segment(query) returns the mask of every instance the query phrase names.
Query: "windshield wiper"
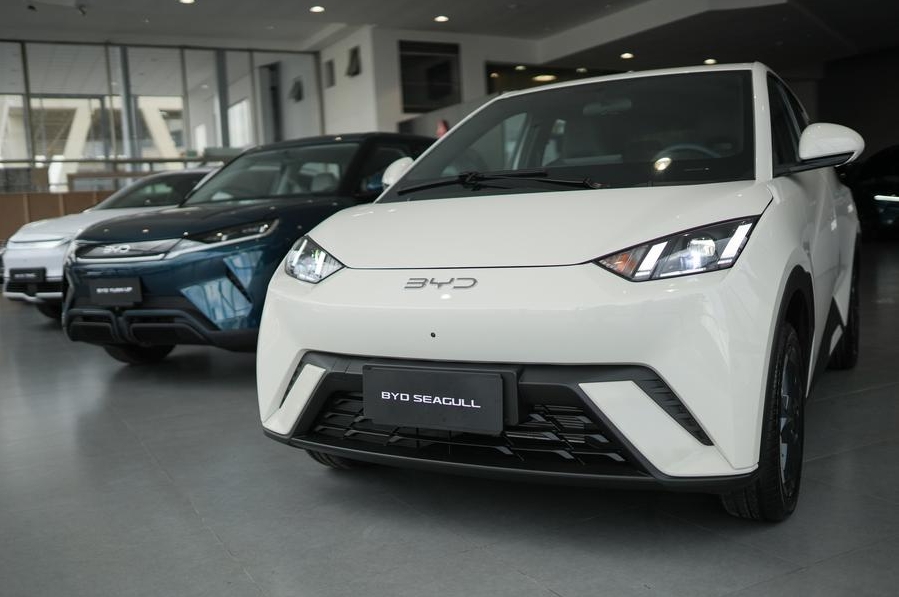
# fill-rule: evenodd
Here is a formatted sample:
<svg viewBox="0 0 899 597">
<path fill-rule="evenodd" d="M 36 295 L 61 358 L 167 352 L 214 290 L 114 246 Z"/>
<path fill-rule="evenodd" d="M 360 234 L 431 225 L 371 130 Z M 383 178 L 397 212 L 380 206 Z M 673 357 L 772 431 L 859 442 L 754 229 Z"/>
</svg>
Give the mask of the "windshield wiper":
<svg viewBox="0 0 899 597">
<path fill-rule="evenodd" d="M 559 179 L 549 178 L 547 170 L 522 170 L 505 173 L 484 173 L 473 171 L 463 172 L 454 177 L 408 186 L 398 190 L 396 195 L 403 195 L 411 192 L 447 186 L 457 185 L 474 190 L 485 187 L 498 188 L 507 188 L 482 184 L 486 182 L 507 180 L 512 181 L 532 182 L 586 189 L 596 189 L 603 188 L 603 184 L 594 181 L 588 177 L 581 179 Z"/>
</svg>

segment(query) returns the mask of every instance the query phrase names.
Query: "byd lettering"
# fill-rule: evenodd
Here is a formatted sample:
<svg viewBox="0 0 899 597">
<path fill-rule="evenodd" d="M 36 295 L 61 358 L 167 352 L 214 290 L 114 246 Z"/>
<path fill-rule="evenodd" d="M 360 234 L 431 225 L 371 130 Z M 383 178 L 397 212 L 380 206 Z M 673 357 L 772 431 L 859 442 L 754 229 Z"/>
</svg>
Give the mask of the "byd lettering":
<svg viewBox="0 0 899 597">
<path fill-rule="evenodd" d="M 451 278 L 445 281 L 440 281 L 433 278 L 409 278 L 404 289 L 423 289 L 429 286 L 435 286 L 439 289 L 446 287 L 453 289 L 470 289 L 477 285 L 477 279 L 465 277 L 459 278 Z"/>
<path fill-rule="evenodd" d="M 118 245 L 107 245 L 102 248 L 102 254 L 122 254 L 130 252 L 131 246 L 127 244 L 120 244 Z"/>
<path fill-rule="evenodd" d="M 425 404 L 429 404 L 455 407 L 479 409 L 482 407 L 473 400 L 461 399 L 456 398 L 398 392 L 382 391 L 380 397 L 384 400 Z"/>
</svg>

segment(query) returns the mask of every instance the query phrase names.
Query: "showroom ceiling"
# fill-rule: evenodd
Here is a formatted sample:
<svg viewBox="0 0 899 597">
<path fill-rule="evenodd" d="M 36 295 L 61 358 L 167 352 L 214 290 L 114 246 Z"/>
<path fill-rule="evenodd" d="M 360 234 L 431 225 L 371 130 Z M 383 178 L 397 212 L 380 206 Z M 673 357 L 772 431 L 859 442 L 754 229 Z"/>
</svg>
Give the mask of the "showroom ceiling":
<svg viewBox="0 0 899 597">
<path fill-rule="evenodd" d="M 899 45 L 896 29 L 899 18 L 899 1 L 889 0 L 791 0 L 764 6 L 744 9 L 708 11 L 555 60 L 554 64 L 577 67 L 641 69 L 702 63 L 705 59 L 713 58 L 720 62 L 762 61 L 777 69 L 804 67 L 817 67 L 830 60 L 874 51 Z M 619 56 L 625 52 L 634 53 L 634 59 L 622 60 Z"/>
<path fill-rule="evenodd" d="M 76 30 L 92 31 L 108 39 L 124 34 L 172 36 L 195 36 L 199 45 L 203 38 L 221 38 L 236 36 L 250 40 L 258 38 L 290 41 L 293 45 L 302 40 L 311 40 L 337 25 L 375 25 L 386 28 L 445 31 L 528 38 L 538 38 L 640 3 L 643 0 L 563 0 L 564 10 L 548 10 L 545 0 L 296 0 L 197 0 L 189 6 L 175 0 L 3 0 L 4 21 L 0 25 L 0 36 L 6 31 L 55 28 L 62 34 Z M 310 13 L 309 8 L 317 4 L 327 8 L 323 13 Z M 449 22 L 437 23 L 433 18 L 439 15 L 450 16 Z M 84 16 L 78 11 L 77 6 L 84 6 Z M 30 4 L 37 10 L 28 10 Z"/>
<path fill-rule="evenodd" d="M 777 69 L 820 68 L 826 61 L 897 46 L 895 25 L 899 20 L 899 0 L 709 0 L 560 0 L 552 5 L 543 0 L 277 0 L 197 0 L 189 6 L 174 0 L 3 0 L 0 38 L 102 41 L 183 45 L 299 49 L 317 49 L 354 27 L 368 24 L 384 28 L 522 37 L 547 50 L 535 52 L 551 65 L 608 70 L 625 70 L 700 63 L 710 57 L 722 62 L 761 60 Z M 658 20 L 655 27 L 642 30 L 653 17 L 666 12 L 673 16 Z M 308 9 L 318 2 L 326 11 L 312 14 Z M 600 26 L 630 20 L 631 27 Z M 434 22 L 435 15 L 448 15 L 448 22 Z M 631 51 L 636 57 L 626 61 L 618 56 Z"/>
</svg>

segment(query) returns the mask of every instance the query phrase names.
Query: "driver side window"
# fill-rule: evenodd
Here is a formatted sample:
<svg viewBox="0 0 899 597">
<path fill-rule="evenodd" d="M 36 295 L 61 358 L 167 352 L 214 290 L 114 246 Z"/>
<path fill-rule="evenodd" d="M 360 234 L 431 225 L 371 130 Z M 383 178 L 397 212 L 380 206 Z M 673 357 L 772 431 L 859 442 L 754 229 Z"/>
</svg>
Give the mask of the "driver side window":
<svg viewBox="0 0 899 597">
<path fill-rule="evenodd" d="M 775 174 L 794 164 L 798 161 L 798 148 L 799 134 L 796 123 L 791 115 L 779 82 L 773 77 L 769 76 L 768 83 L 768 90 L 771 126 L 773 163 Z"/>
</svg>

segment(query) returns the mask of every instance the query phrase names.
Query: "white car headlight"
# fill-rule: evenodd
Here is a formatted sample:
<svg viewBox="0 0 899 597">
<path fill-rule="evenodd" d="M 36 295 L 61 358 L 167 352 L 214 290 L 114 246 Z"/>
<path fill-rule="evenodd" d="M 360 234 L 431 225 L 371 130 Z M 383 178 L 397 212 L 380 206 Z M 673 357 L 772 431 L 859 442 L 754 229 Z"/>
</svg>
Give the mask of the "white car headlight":
<svg viewBox="0 0 899 597">
<path fill-rule="evenodd" d="M 11 248 L 22 249 L 50 249 L 59 247 L 71 241 L 70 238 L 64 237 L 57 238 L 39 241 L 24 241 L 10 240 L 9 245 Z"/>
<path fill-rule="evenodd" d="M 288 254 L 285 263 L 285 269 L 288 275 L 300 280 L 314 284 L 323 280 L 344 267 L 341 263 L 308 237 L 304 237 L 297 241 Z"/>
<path fill-rule="evenodd" d="M 758 217 L 733 220 L 679 233 L 627 249 L 595 260 L 598 265 L 629 280 L 639 282 L 720 270 L 733 266 L 746 243 Z"/>
</svg>

